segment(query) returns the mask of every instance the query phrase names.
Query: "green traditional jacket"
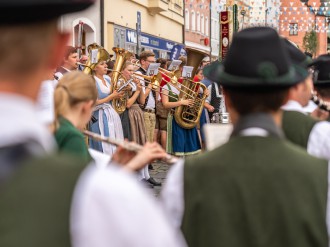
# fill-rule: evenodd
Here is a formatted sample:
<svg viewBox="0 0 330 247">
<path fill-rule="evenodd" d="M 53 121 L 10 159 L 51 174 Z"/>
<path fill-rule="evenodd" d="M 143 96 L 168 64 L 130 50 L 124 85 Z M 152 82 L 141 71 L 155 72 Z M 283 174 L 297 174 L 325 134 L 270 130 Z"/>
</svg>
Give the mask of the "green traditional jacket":
<svg viewBox="0 0 330 247">
<path fill-rule="evenodd" d="M 84 159 L 86 164 L 92 160 L 88 150 L 87 145 L 85 141 L 84 136 L 78 129 L 74 127 L 72 123 L 66 119 L 62 117 L 60 118 L 59 119 L 59 127 L 56 131 L 55 134 L 55 138 L 60 152 L 69 153 L 69 154 L 78 156 Z"/>
<path fill-rule="evenodd" d="M 301 148 L 277 137 L 237 136 L 230 139 L 228 143 L 212 151 L 191 159 L 186 160 L 184 168 L 184 196 L 185 206 L 182 227 L 183 232 L 190 247 L 220 246 L 229 247 L 295 247 L 328 246 L 328 237 L 326 223 L 326 213 L 328 182 L 328 166 L 327 161 L 318 159 L 309 155 Z"/>
<path fill-rule="evenodd" d="M 72 198 L 75 186 L 80 175 L 85 166 L 81 165 L 84 161 L 73 157 L 61 155 L 40 158 L 32 158 L 19 164 L 11 176 L 0 184 L 0 247 L 71 247 L 69 222 Z"/>
<path fill-rule="evenodd" d="M 309 136 L 314 126 L 318 121 L 309 116 L 297 111 L 283 111 L 282 126 L 282 128 L 287 139 L 296 144 L 306 149 L 308 144 Z"/>
</svg>

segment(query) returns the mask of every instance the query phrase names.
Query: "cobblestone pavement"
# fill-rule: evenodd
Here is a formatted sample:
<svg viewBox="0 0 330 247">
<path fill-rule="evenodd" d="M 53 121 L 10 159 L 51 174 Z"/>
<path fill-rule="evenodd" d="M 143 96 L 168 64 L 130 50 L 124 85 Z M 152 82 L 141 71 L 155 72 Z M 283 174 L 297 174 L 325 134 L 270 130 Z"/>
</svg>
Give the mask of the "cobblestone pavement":
<svg viewBox="0 0 330 247">
<path fill-rule="evenodd" d="M 151 177 L 152 177 L 157 181 L 162 183 L 162 186 L 154 186 L 153 191 L 154 195 L 157 196 L 159 195 L 162 187 L 166 181 L 166 179 L 167 173 L 169 169 L 169 165 L 168 165 L 164 163 L 158 162 L 152 164 L 153 168 L 153 170 L 150 170 L 149 168 L 149 173 Z"/>
</svg>

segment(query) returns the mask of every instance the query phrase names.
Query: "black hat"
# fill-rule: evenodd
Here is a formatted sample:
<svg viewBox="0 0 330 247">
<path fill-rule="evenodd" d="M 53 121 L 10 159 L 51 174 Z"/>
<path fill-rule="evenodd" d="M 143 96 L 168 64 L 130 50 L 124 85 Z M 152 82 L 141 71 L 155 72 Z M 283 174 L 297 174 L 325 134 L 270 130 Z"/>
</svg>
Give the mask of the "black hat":
<svg viewBox="0 0 330 247">
<path fill-rule="evenodd" d="M 329 87 L 330 85 L 330 55 L 326 54 L 322 55 L 321 55 L 313 61 L 311 65 L 315 66 L 314 67 L 314 85 L 317 86 L 325 86 Z"/>
<path fill-rule="evenodd" d="M 43 21 L 50 20 L 58 17 L 64 14 L 83 10 L 85 9 L 95 2 L 95 0 L 0 0 L 0 25 L 9 25 L 24 24 Z"/>
<path fill-rule="evenodd" d="M 267 27 L 256 27 L 245 29 L 235 34 L 233 40 L 226 57 L 223 63 L 217 62 L 213 63 L 205 68 L 203 72 L 206 77 L 224 86 L 245 88 L 248 87 L 266 88 L 285 87 L 291 86 L 300 82 L 306 78 L 308 74 L 307 70 L 302 73 L 298 73 L 294 67 L 290 59 L 282 41 L 277 33 L 274 29 Z"/>
<path fill-rule="evenodd" d="M 305 54 L 290 41 L 288 39 L 284 38 L 282 38 L 291 60 L 294 65 L 300 66 L 306 69 L 308 68 L 308 67 L 312 62 L 312 61 L 311 57 L 310 57 Z"/>
</svg>

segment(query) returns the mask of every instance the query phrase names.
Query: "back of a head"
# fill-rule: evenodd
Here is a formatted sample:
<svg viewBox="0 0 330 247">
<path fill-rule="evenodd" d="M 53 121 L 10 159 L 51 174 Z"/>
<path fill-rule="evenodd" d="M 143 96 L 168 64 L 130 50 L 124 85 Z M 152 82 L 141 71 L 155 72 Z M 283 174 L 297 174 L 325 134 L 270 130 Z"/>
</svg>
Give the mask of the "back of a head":
<svg viewBox="0 0 330 247">
<path fill-rule="evenodd" d="M 151 51 L 144 51 L 140 53 L 139 57 L 140 61 L 143 60 L 147 60 L 148 57 L 153 57 L 156 55 Z"/>
<path fill-rule="evenodd" d="M 74 72 L 67 73 L 61 78 L 55 90 L 54 96 L 55 114 L 55 120 L 57 124 L 58 117 L 64 114 L 71 109 L 77 104 L 81 102 L 87 102 L 92 100 L 95 103 L 97 99 L 97 90 L 95 86 L 95 82 L 92 76 L 84 74 L 83 72 L 77 71 L 72 71 Z"/>
</svg>

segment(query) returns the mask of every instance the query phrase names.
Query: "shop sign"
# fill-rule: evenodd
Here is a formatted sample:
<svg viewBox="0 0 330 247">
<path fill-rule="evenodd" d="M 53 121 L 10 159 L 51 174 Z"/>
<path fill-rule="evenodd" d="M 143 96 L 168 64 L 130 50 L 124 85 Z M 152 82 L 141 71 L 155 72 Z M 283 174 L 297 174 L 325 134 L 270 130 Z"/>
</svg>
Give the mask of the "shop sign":
<svg viewBox="0 0 330 247">
<path fill-rule="evenodd" d="M 149 35 L 141 33 L 141 45 L 159 49 L 164 50 L 171 51 L 173 48 L 175 44 L 175 43 Z M 137 35 L 135 30 L 132 30 L 126 29 L 126 42 L 136 44 L 137 42 Z"/>
</svg>

